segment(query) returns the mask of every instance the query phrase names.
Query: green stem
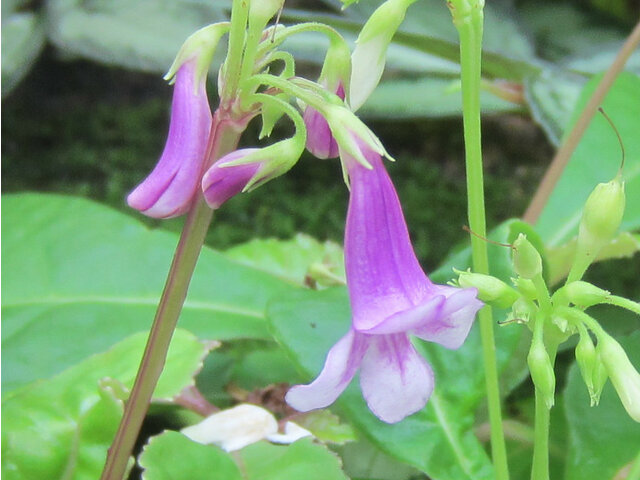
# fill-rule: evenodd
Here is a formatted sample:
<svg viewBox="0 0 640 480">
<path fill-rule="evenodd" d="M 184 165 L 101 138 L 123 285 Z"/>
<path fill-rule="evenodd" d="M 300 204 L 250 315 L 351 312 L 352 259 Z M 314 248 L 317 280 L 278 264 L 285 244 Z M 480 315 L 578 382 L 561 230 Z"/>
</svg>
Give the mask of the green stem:
<svg viewBox="0 0 640 480">
<path fill-rule="evenodd" d="M 240 79 L 242 66 L 249 7 L 249 2 L 245 0 L 234 0 L 232 5 L 231 20 L 231 27 L 229 33 L 229 38 L 227 58 L 224 65 L 224 76 L 225 82 L 223 86 L 223 90 L 220 96 L 221 105 L 228 107 L 228 103 L 232 101 L 236 96 L 236 92 Z"/>
<path fill-rule="evenodd" d="M 187 217 L 174 257 L 149 335 L 147 343 L 131 393 L 126 403 L 122 419 L 108 455 L 100 480 L 121 480 L 125 473 L 130 456 L 145 416 L 154 390 L 165 363 L 168 348 L 180 314 L 197 260 L 214 212 L 207 206 L 202 195 L 198 195 Z M 208 158 L 211 162 L 236 148 L 241 132 L 233 125 L 222 119 L 217 111 L 212 127 Z"/>
<path fill-rule="evenodd" d="M 533 456 L 531 476 L 531 480 L 549 480 L 549 452 L 550 410 L 548 406 L 543 392 L 535 387 L 535 411 Z M 557 349 L 557 345 L 547 346 L 547 350 L 552 367 L 554 366 Z M 540 318 L 535 321 L 540 323 L 538 336 L 541 337 L 544 324 L 544 318 Z M 536 333 L 534 330 L 534 342 Z M 535 327 L 539 327 L 537 322 Z"/>
<path fill-rule="evenodd" d="M 531 476 L 531 480 L 549 480 L 549 437 L 550 415 L 550 410 L 547 406 L 542 394 L 536 389 L 535 394 L 535 426 L 534 441 L 533 462 Z"/>
<path fill-rule="evenodd" d="M 471 236 L 472 255 L 474 272 L 489 274 L 489 266 L 486 242 L 480 237 L 486 237 L 486 227 L 481 140 L 480 101 L 483 22 L 482 4 L 478 2 L 471 5 L 465 0 L 449 1 L 454 23 L 460 36 L 460 58 L 463 104 L 463 115 L 468 197 L 468 216 L 470 228 L 478 235 Z M 491 449 L 497 480 L 505 480 L 509 478 L 506 450 L 502 421 L 501 405 L 494 336 L 492 312 L 490 306 L 485 306 L 478 314 L 482 342 L 488 406 L 491 429 Z"/>
</svg>

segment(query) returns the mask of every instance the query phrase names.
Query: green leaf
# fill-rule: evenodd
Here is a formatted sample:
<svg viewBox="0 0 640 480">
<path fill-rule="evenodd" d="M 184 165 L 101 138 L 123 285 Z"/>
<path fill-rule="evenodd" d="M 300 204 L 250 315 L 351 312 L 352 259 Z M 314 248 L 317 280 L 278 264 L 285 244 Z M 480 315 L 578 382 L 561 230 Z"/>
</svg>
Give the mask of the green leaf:
<svg viewBox="0 0 640 480">
<path fill-rule="evenodd" d="M 552 286 L 567 277 L 574 259 L 577 240 L 575 237 L 565 244 L 554 248 L 548 249 L 547 253 L 548 263 L 551 269 L 549 275 L 549 282 Z M 624 258 L 628 258 L 640 251 L 640 236 L 631 234 L 628 232 L 622 232 L 600 251 L 595 261 L 597 262 L 611 259 Z"/>
<path fill-rule="evenodd" d="M 3 200 L 2 285 L 2 359 L 5 367 L 2 382 L 4 392 L 39 378 L 45 378 L 57 373 L 96 352 L 107 348 L 128 335 L 150 327 L 177 241 L 176 235 L 160 230 L 150 230 L 133 218 L 84 199 L 52 195 L 21 194 L 5 196 Z M 293 287 L 268 274 L 240 265 L 208 248 L 203 248 L 192 280 L 179 325 L 206 339 L 269 338 L 264 315 L 265 302 L 274 295 Z"/>
<path fill-rule="evenodd" d="M 315 264 L 324 267 L 339 280 L 344 281 L 344 268 L 342 247 L 334 242 L 327 241 L 323 243 L 306 234 L 300 233 L 290 240 L 267 239 L 254 239 L 246 243 L 231 248 L 225 251 L 225 256 L 238 262 L 264 271 L 301 286 L 307 284 L 310 267 Z"/>
<path fill-rule="evenodd" d="M 142 476 L 143 480 L 173 480 L 178 479 L 201 480 L 241 480 L 243 476 L 230 455 L 215 446 L 204 445 L 194 442 L 181 433 L 170 431 L 166 431 L 161 434 L 151 438 L 149 442 L 144 448 L 138 462 L 144 470 Z"/>
<path fill-rule="evenodd" d="M 66 54 L 73 54 L 111 65 L 115 65 L 140 70 L 162 73 L 168 69 L 184 40 L 196 30 L 211 23 L 227 20 L 221 7 L 207 2 L 174 1 L 170 0 L 53 0 L 47 3 L 51 27 L 49 32 L 52 42 Z"/>
<path fill-rule="evenodd" d="M 472 432 L 473 413 L 484 395 L 484 386 L 480 364 L 478 331 L 474 328 L 464 347 L 455 352 L 436 347 L 424 346 L 436 374 L 436 389 L 424 410 L 395 425 L 384 424 L 369 412 L 355 382 L 343 393 L 338 404 L 344 416 L 374 444 L 388 455 L 423 471 L 435 479 L 478 479 L 493 478 L 492 468 L 484 450 Z M 322 291 L 297 291 L 269 303 L 268 314 L 276 339 L 288 350 L 293 360 L 309 380 L 319 373 L 328 349 L 348 331 L 350 320 L 349 304 L 345 288 L 335 288 Z M 501 349 L 498 353 L 501 365 L 505 364 L 508 353 Z M 521 330 L 507 330 L 510 334 Z"/>
<path fill-rule="evenodd" d="M 617 472 L 637 456 L 640 443 L 640 427 L 627 414 L 610 382 L 605 387 L 598 406 L 590 407 L 589 395 L 580 375 L 578 366 L 574 364 L 569 373 L 565 396 L 565 410 L 570 431 L 568 457 L 565 480 L 596 480 L 613 479 Z M 640 364 L 640 332 L 636 332 L 620 341 L 632 363 L 638 368 Z"/>
<path fill-rule="evenodd" d="M 535 75 L 526 78 L 524 83 L 525 89 L 525 94 L 533 119 L 541 125 L 551 142 L 558 145 L 571 120 L 571 113 L 575 108 L 580 92 L 587 80 L 585 77 L 565 70 L 548 68 Z"/>
<path fill-rule="evenodd" d="M 381 118 L 385 119 L 400 118 L 434 117 L 460 115 L 462 111 L 462 102 L 459 88 L 451 89 L 453 80 L 446 78 L 425 77 L 413 80 L 388 80 L 381 83 L 374 91 L 366 103 L 358 113 L 369 118 Z M 481 97 L 482 111 L 485 113 L 511 111 L 518 110 L 522 107 L 483 91 Z"/>
<path fill-rule="evenodd" d="M 40 16 L 34 13 L 15 13 L 5 16 L 4 12 L 5 8 L 3 3 L 3 13 L 1 34 L 2 38 L 2 66 L 1 70 L 2 82 L 2 94 L 3 98 L 11 92 L 28 72 L 44 47 L 46 39 L 44 22 Z"/>
<path fill-rule="evenodd" d="M 245 477 L 249 480 L 299 480 L 303 478 L 307 480 L 348 480 L 342 471 L 340 461 L 336 455 L 323 446 L 316 444 L 310 438 L 305 438 L 286 446 L 273 445 L 265 442 L 259 442 L 244 448 L 238 453 L 244 468 Z"/>
<path fill-rule="evenodd" d="M 611 180 L 619 169 L 621 160 L 620 149 L 617 138 L 611 127 L 601 115 L 597 114 L 590 124 L 547 202 L 536 225 L 536 229 L 548 246 L 558 246 L 567 242 L 576 234 L 585 201 L 597 184 Z M 626 160 L 623 173 L 626 196 L 626 208 L 621 227 L 622 231 L 630 231 L 640 227 L 640 137 L 637 133 L 638 129 L 638 113 L 640 109 L 640 77 L 623 72 L 617 79 L 605 99 L 602 106 L 619 131 L 626 151 Z M 590 80 L 581 93 L 577 106 L 573 113 L 573 124 L 602 78 L 598 76 Z"/>
<path fill-rule="evenodd" d="M 132 386 L 148 334 L 142 332 L 124 340 L 105 353 L 95 355 L 49 380 L 35 382 L 8 394 L 2 403 L 3 474 L 12 479 L 69 478 L 90 480 L 98 477 L 106 458 L 107 449 L 113 440 L 123 409 L 122 397 L 128 395 L 127 390 Z M 193 384 L 193 378 L 209 348 L 185 330 L 176 330 L 170 347 L 166 364 L 154 394 L 154 400 L 168 401 L 186 387 Z"/>
</svg>

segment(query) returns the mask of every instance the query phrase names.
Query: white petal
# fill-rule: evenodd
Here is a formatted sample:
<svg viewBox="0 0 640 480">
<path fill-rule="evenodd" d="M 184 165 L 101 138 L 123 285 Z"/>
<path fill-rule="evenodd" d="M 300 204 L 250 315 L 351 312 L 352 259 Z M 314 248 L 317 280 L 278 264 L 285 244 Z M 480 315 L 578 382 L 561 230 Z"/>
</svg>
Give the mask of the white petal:
<svg viewBox="0 0 640 480">
<path fill-rule="evenodd" d="M 424 407 L 433 390 L 434 384 L 432 369 L 421 355 L 417 353 L 406 335 L 402 334 L 372 336 L 369 347 L 361 365 L 360 381 L 363 395 L 371 411 L 379 418 L 388 423 L 395 423 L 420 410 Z"/>
</svg>

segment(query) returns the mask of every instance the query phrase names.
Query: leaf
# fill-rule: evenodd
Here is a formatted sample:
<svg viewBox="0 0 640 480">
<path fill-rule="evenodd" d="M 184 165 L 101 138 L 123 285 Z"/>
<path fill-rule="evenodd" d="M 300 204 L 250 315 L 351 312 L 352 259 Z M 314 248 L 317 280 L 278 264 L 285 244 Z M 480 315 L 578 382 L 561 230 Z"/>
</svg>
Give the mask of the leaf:
<svg viewBox="0 0 640 480">
<path fill-rule="evenodd" d="M 2 380 L 4 393 L 37 378 L 45 378 L 57 373 L 96 352 L 107 348 L 128 335 L 150 327 L 177 241 L 176 235 L 159 230 L 150 230 L 133 218 L 84 199 L 44 194 L 6 195 L 3 200 L 2 285 L 2 358 L 5 368 Z M 268 338 L 264 310 L 267 299 L 292 287 L 273 276 L 238 264 L 207 248 L 203 248 L 195 271 L 179 324 L 204 339 Z"/>
<path fill-rule="evenodd" d="M 552 285 L 558 283 L 567 276 L 570 270 L 575 254 L 577 238 L 575 237 L 567 243 L 555 248 L 551 248 L 547 250 L 548 263 L 551 269 L 549 276 L 549 283 Z M 611 259 L 632 257 L 636 253 L 640 251 L 640 236 L 631 234 L 627 232 L 621 233 L 600 251 L 595 261 L 597 262 Z"/>
<path fill-rule="evenodd" d="M 122 398 L 133 383 L 148 334 L 143 332 L 127 338 L 105 353 L 95 355 L 49 380 L 35 382 L 6 395 L 2 403 L 3 474 L 16 479 L 58 478 L 93 479 L 98 477 L 106 458 L 107 450 L 113 439 L 123 410 Z M 186 387 L 193 384 L 193 378 L 209 348 L 185 330 L 176 330 L 170 347 L 166 364 L 154 393 L 154 400 L 168 401 Z"/>
<path fill-rule="evenodd" d="M 533 119 L 541 125 L 551 142 L 556 145 L 560 144 L 563 133 L 567 130 L 571 117 L 571 113 L 575 108 L 580 92 L 587 80 L 584 76 L 558 69 L 549 68 L 542 71 L 538 74 L 527 78 L 524 83 L 525 89 L 525 94 Z"/>
<path fill-rule="evenodd" d="M 565 411 L 570 431 L 568 457 L 565 480 L 611 480 L 618 471 L 637 456 L 640 443 L 640 427 L 627 414 L 610 382 L 605 387 L 598 406 L 590 407 L 589 396 L 576 364 L 570 368 L 565 395 Z M 640 331 L 620 340 L 629 358 L 636 368 L 640 367 Z"/>
<path fill-rule="evenodd" d="M 140 70 L 162 73 L 168 69 L 184 40 L 196 30 L 211 23 L 227 20 L 220 6 L 206 2 L 159 0 L 53 0 L 48 3 L 51 27 L 49 34 L 53 43 L 67 54 L 72 54 L 84 57 L 110 65 L 115 65 Z"/>
<path fill-rule="evenodd" d="M 44 47 L 46 38 L 44 23 L 40 15 L 33 13 L 15 13 L 5 16 L 5 6 L 3 1 L 2 36 L 2 98 L 6 97 L 17 85 L 28 72 Z"/>
<path fill-rule="evenodd" d="M 244 448 L 238 453 L 245 468 L 245 477 L 249 480 L 298 480 L 302 478 L 306 480 L 348 480 L 341 468 L 340 461 L 335 454 L 322 445 L 314 444 L 310 438 L 304 438 L 286 446 L 273 445 L 265 442 L 259 442 Z"/>
<path fill-rule="evenodd" d="M 388 80 L 381 83 L 374 91 L 363 107 L 357 112 L 369 118 L 385 118 L 383 119 L 430 117 L 460 115 L 462 111 L 462 100 L 459 88 L 452 90 L 452 80 L 446 78 L 424 77 L 413 80 Z M 484 113 L 510 111 L 519 110 L 519 106 L 483 91 L 481 95 L 482 110 Z"/>
<path fill-rule="evenodd" d="M 620 147 L 616 136 L 607 121 L 599 114 L 594 117 L 549 198 L 536 224 L 536 230 L 549 246 L 560 246 L 576 235 L 584 204 L 588 196 L 598 183 L 610 181 L 616 174 L 620 166 Z M 631 231 L 640 227 L 640 138 L 637 134 L 638 126 L 638 118 L 637 114 L 640 110 L 640 77 L 624 72 L 618 77 L 603 103 L 603 108 L 615 124 L 624 143 L 626 158 L 623 174 L 626 196 L 626 208 L 621 227 L 621 231 Z M 582 92 L 573 116 L 575 122 L 602 77 L 598 76 L 589 81 Z"/>
<path fill-rule="evenodd" d="M 267 239 L 255 239 L 240 245 L 231 248 L 225 251 L 225 256 L 242 264 L 259 269 L 301 286 L 306 284 L 311 265 L 318 265 L 324 267 L 339 280 L 344 281 L 344 267 L 342 247 L 334 242 L 328 241 L 323 243 L 306 234 L 300 233 L 290 240 Z"/>
<path fill-rule="evenodd" d="M 435 479 L 471 479 L 478 480 L 493 477 L 491 465 L 481 445 L 471 430 L 474 411 L 484 395 L 484 387 L 478 354 L 479 342 L 477 328 L 473 332 L 463 348 L 456 352 L 446 352 L 441 348 L 425 347 L 436 374 L 436 390 L 424 410 L 395 425 L 384 424 L 369 412 L 354 381 L 337 403 L 346 418 L 374 444 L 388 455 L 423 471 Z M 293 360 L 310 381 L 321 369 L 327 350 L 348 330 L 350 317 L 348 298 L 344 288 L 334 288 L 321 291 L 298 291 L 274 300 L 269 304 L 268 313 L 275 337 L 289 352 Z M 498 355 L 503 366 L 508 354 L 502 349 Z"/>
<path fill-rule="evenodd" d="M 139 458 L 138 463 L 144 469 L 142 480 L 173 480 L 182 478 L 192 480 L 241 480 L 243 476 L 230 455 L 216 447 L 197 443 L 191 440 L 181 433 L 173 431 L 166 431 L 161 434 L 151 438 Z"/>
</svg>

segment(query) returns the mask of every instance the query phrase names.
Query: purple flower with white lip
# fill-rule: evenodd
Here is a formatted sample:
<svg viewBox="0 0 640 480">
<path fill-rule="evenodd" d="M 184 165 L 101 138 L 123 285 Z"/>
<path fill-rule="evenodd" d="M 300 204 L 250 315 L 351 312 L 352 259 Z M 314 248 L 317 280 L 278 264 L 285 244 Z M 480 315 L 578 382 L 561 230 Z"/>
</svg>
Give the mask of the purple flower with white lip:
<svg viewBox="0 0 640 480">
<path fill-rule="evenodd" d="M 345 263 L 352 314 L 352 326 L 348 333 L 330 349 L 322 373 L 311 384 L 293 387 L 287 394 L 287 402 L 297 410 L 307 411 L 328 406 L 335 401 L 360 368 L 360 383 L 364 398 L 374 414 L 387 423 L 395 423 L 423 408 L 432 392 L 434 384 L 432 368 L 410 343 L 409 334 L 451 349 L 459 348 L 467 336 L 477 311 L 482 307 L 475 288 L 463 289 L 433 284 L 421 269 L 412 247 L 398 197 L 379 154 L 360 142 L 364 156 L 372 168 L 367 168 L 349 155 L 342 154 L 351 182 L 351 190 L 345 237 Z"/>
<path fill-rule="evenodd" d="M 260 150 L 256 148 L 248 148 L 234 151 L 228 154 L 216 162 L 204 175 L 202 181 L 202 188 L 206 202 L 213 209 L 217 209 L 230 198 L 243 191 L 247 184 L 251 180 L 261 167 L 261 163 L 252 163 L 229 166 L 225 167 L 226 163 L 232 162 L 245 157 L 252 153 Z"/>
<path fill-rule="evenodd" d="M 188 210 L 192 199 L 198 188 L 208 146 L 208 142 L 212 121 L 212 117 L 206 91 L 206 83 L 198 73 L 198 56 L 181 65 L 176 74 L 169 131 L 164 150 L 156 166 L 149 176 L 130 193 L 127 199 L 128 205 L 148 216 L 158 218 L 169 218 L 183 214 Z"/>
<path fill-rule="evenodd" d="M 310 106 L 306 106 L 303 118 L 307 129 L 307 138 L 306 147 L 309 152 L 320 159 L 336 158 L 339 154 L 339 150 L 338 145 L 334 137 L 326 120 L 322 114 Z M 339 83 L 337 88 L 334 93 L 344 101 L 345 96 L 345 91 L 342 83 Z"/>
</svg>

